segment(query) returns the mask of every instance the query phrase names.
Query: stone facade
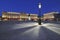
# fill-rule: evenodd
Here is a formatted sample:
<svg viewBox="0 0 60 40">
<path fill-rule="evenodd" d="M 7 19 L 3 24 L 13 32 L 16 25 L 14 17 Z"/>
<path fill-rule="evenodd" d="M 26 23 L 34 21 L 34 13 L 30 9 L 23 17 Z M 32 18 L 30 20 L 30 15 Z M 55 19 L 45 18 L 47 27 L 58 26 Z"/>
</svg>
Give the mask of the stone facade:
<svg viewBox="0 0 60 40">
<path fill-rule="evenodd" d="M 2 12 L 2 17 L 3 21 L 8 21 L 6 20 L 10 21 L 9 20 L 11 21 L 12 20 L 16 21 L 15 20 L 21 21 L 25 21 L 29 20 L 29 16 L 31 20 L 36 21 L 37 21 L 38 17 L 38 15 L 36 14 L 30 14 L 30 17 L 28 13 L 24 13 L 12 12 Z"/>
<path fill-rule="evenodd" d="M 60 17 L 60 16 L 58 12 L 52 12 L 44 14 L 43 20 L 46 21 L 57 21 L 57 18 L 59 21 Z M 59 19 L 58 17 L 59 15 Z"/>
</svg>

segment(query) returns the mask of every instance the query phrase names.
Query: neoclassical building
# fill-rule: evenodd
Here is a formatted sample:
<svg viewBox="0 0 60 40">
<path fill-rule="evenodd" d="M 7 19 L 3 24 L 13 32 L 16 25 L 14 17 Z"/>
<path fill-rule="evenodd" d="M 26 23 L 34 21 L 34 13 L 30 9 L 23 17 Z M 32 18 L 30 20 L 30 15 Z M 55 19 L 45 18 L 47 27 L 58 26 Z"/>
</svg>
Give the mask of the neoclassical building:
<svg viewBox="0 0 60 40">
<path fill-rule="evenodd" d="M 21 21 L 26 21 L 30 19 L 30 20 L 37 21 L 38 17 L 38 15 L 36 14 L 31 14 L 20 12 L 21 13 L 17 12 L 2 12 L 2 20 L 5 21 L 12 21 L 10 20 L 18 21 L 16 20 Z"/>
<path fill-rule="evenodd" d="M 52 12 L 44 14 L 43 18 L 44 22 L 46 20 L 51 21 L 55 21 L 60 20 L 60 16 L 59 12 Z"/>
</svg>

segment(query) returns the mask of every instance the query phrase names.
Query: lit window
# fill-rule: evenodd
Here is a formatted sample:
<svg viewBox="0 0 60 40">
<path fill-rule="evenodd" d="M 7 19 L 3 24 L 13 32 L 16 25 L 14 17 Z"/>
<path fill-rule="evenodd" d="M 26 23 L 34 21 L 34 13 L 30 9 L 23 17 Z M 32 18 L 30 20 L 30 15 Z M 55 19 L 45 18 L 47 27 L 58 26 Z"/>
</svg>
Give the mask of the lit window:
<svg viewBox="0 0 60 40">
<path fill-rule="evenodd" d="M 6 15 L 2 15 L 2 17 L 6 17 Z"/>
</svg>

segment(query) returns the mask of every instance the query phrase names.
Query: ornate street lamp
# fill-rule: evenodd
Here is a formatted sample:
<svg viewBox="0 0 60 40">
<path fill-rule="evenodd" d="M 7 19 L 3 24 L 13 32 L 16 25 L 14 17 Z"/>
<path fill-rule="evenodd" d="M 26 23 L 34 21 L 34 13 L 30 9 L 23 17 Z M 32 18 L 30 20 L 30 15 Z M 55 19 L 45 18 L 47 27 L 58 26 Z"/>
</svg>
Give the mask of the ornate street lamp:
<svg viewBox="0 0 60 40">
<path fill-rule="evenodd" d="M 38 20 L 39 25 L 41 25 L 41 3 L 39 3 L 38 7 L 39 9 Z"/>
<path fill-rule="evenodd" d="M 38 6 L 39 8 L 40 10 L 41 8 L 41 4 L 40 2 Z"/>
</svg>

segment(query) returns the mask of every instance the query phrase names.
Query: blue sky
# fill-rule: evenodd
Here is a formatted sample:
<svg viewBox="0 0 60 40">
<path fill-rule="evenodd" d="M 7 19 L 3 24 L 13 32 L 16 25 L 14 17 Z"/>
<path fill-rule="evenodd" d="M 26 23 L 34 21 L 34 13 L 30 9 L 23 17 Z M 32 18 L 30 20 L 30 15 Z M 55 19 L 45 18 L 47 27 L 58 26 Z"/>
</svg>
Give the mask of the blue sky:
<svg viewBox="0 0 60 40">
<path fill-rule="evenodd" d="M 60 12 L 60 0 L 0 0 L 0 17 L 2 15 L 2 11 L 17 12 L 21 12 L 32 13 L 36 13 L 40 15 L 38 5 L 39 1 L 42 5 L 41 12 L 42 16 L 44 13 L 51 12 L 55 11 Z"/>
</svg>

